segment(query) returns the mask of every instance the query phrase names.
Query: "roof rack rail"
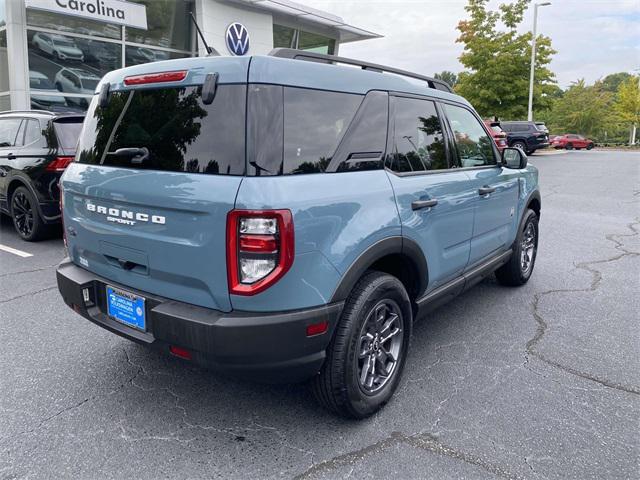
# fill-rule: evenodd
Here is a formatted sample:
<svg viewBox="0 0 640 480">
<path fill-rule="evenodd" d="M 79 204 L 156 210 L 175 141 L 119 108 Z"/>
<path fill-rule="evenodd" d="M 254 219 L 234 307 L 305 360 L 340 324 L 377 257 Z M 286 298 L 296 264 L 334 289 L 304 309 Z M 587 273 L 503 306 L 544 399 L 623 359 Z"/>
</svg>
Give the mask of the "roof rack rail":
<svg viewBox="0 0 640 480">
<path fill-rule="evenodd" d="M 268 55 L 273 57 L 293 59 L 322 63 L 339 63 L 357 66 L 361 67 L 362 69 L 381 73 L 387 72 L 420 80 L 425 81 L 430 88 L 452 93 L 452 89 L 446 82 L 430 77 L 395 68 L 349 58 L 287 48 L 274 48 Z"/>
</svg>

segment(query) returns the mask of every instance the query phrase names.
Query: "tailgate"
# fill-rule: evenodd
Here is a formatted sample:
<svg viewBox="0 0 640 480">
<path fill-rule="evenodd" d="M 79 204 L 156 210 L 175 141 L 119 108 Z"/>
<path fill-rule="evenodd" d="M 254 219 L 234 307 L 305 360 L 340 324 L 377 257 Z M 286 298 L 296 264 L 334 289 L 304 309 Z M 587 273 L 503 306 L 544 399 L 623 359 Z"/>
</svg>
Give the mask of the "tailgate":
<svg viewBox="0 0 640 480">
<path fill-rule="evenodd" d="M 225 235 L 227 212 L 232 209 L 241 177 L 135 171 L 124 169 L 93 166 L 73 163 L 64 175 L 64 219 L 70 258 L 77 265 L 115 282 L 143 291 L 184 302 L 225 311 L 231 310 L 227 285 Z"/>
</svg>

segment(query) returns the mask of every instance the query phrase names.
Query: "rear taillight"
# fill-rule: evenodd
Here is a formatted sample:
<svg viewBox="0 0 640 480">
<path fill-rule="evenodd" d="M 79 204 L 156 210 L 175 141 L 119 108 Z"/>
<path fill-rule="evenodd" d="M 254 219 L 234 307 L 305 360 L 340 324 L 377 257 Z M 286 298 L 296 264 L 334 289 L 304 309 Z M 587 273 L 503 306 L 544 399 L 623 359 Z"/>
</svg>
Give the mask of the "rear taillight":
<svg viewBox="0 0 640 480">
<path fill-rule="evenodd" d="M 150 84 L 154 83 L 177 82 L 184 80 L 187 75 L 187 70 L 176 71 L 162 72 L 138 75 L 125 77 L 124 84 L 128 86 L 135 85 Z"/>
<path fill-rule="evenodd" d="M 291 267 L 294 257 L 294 231 L 292 215 L 289 210 L 234 210 L 228 213 L 227 222 L 227 268 L 230 293 L 240 295 L 254 295 L 266 289 L 280 279 Z"/>
<path fill-rule="evenodd" d="M 69 164 L 74 161 L 74 156 L 58 156 L 45 167 L 45 170 L 52 172 L 63 172 Z"/>
</svg>

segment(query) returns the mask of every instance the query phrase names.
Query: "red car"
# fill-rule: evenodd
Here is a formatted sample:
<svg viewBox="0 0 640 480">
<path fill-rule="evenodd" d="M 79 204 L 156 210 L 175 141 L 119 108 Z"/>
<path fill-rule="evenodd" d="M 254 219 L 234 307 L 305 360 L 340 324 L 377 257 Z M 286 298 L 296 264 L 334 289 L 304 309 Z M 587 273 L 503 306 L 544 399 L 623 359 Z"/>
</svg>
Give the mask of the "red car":
<svg viewBox="0 0 640 480">
<path fill-rule="evenodd" d="M 566 135 L 556 136 L 551 142 L 551 146 L 556 149 L 565 149 L 570 150 L 574 149 L 578 150 L 584 148 L 590 151 L 594 146 L 594 142 L 580 135 L 572 134 L 564 134 Z"/>
<path fill-rule="evenodd" d="M 507 134 L 503 131 L 498 122 L 490 121 L 485 119 L 484 124 L 489 130 L 499 151 L 501 152 L 508 146 L 507 141 Z"/>
</svg>

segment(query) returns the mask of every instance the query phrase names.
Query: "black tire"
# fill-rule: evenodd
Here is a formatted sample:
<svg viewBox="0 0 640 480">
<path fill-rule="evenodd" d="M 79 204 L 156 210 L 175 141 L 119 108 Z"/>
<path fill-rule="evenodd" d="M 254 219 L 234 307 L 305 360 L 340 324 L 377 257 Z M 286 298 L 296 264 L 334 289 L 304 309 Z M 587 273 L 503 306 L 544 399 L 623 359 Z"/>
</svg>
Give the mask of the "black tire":
<svg viewBox="0 0 640 480">
<path fill-rule="evenodd" d="M 587 145 L 586 149 L 588 150 L 592 150 L 594 148 L 594 144 L 592 143 L 591 143 Z"/>
<path fill-rule="evenodd" d="M 403 285 L 396 277 L 380 272 L 370 271 L 361 278 L 352 291 L 346 303 L 332 340 L 327 350 L 327 358 L 319 373 L 312 381 L 312 390 L 319 403 L 329 410 L 344 417 L 359 419 L 368 417 L 384 406 L 392 396 L 400 380 L 407 356 L 412 328 L 412 313 L 410 299 Z M 378 324 L 383 332 L 386 326 L 387 335 L 399 329 L 387 342 L 367 327 L 371 326 L 375 329 Z M 390 369 L 388 376 L 381 375 L 379 381 L 375 381 L 376 370 Z M 395 353 L 395 364 L 392 356 L 387 356 L 393 347 Z M 376 320 L 384 316 L 382 321 Z"/>
<path fill-rule="evenodd" d="M 45 237 L 48 232 L 47 226 L 43 221 L 39 214 L 37 207 L 37 202 L 33 195 L 26 187 L 20 185 L 13 193 L 10 200 L 11 214 L 15 230 L 24 241 L 37 241 Z"/>
<path fill-rule="evenodd" d="M 573 149 L 573 145 L 572 143 L 568 143 L 565 148 L 567 149 L 565 150 L 571 150 Z"/>
<path fill-rule="evenodd" d="M 500 284 L 508 286 L 519 286 L 527 283 L 534 269 L 537 252 L 538 242 L 538 217 L 533 210 L 528 209 L 525 213 L 519 227 L 518 234 L 514 246 L 513 253 L 508 263 L 499 268 L 495 273 L 497 279 Z M 525 243 L 529 245 L 528 238 L 529 228 L 533 229 L 533 237 L 532 250 L 527 254 L 529 259 L 527 268 L 524 267 L 524 262 L 523 251 L 525 248 Z"/>
</svg>

